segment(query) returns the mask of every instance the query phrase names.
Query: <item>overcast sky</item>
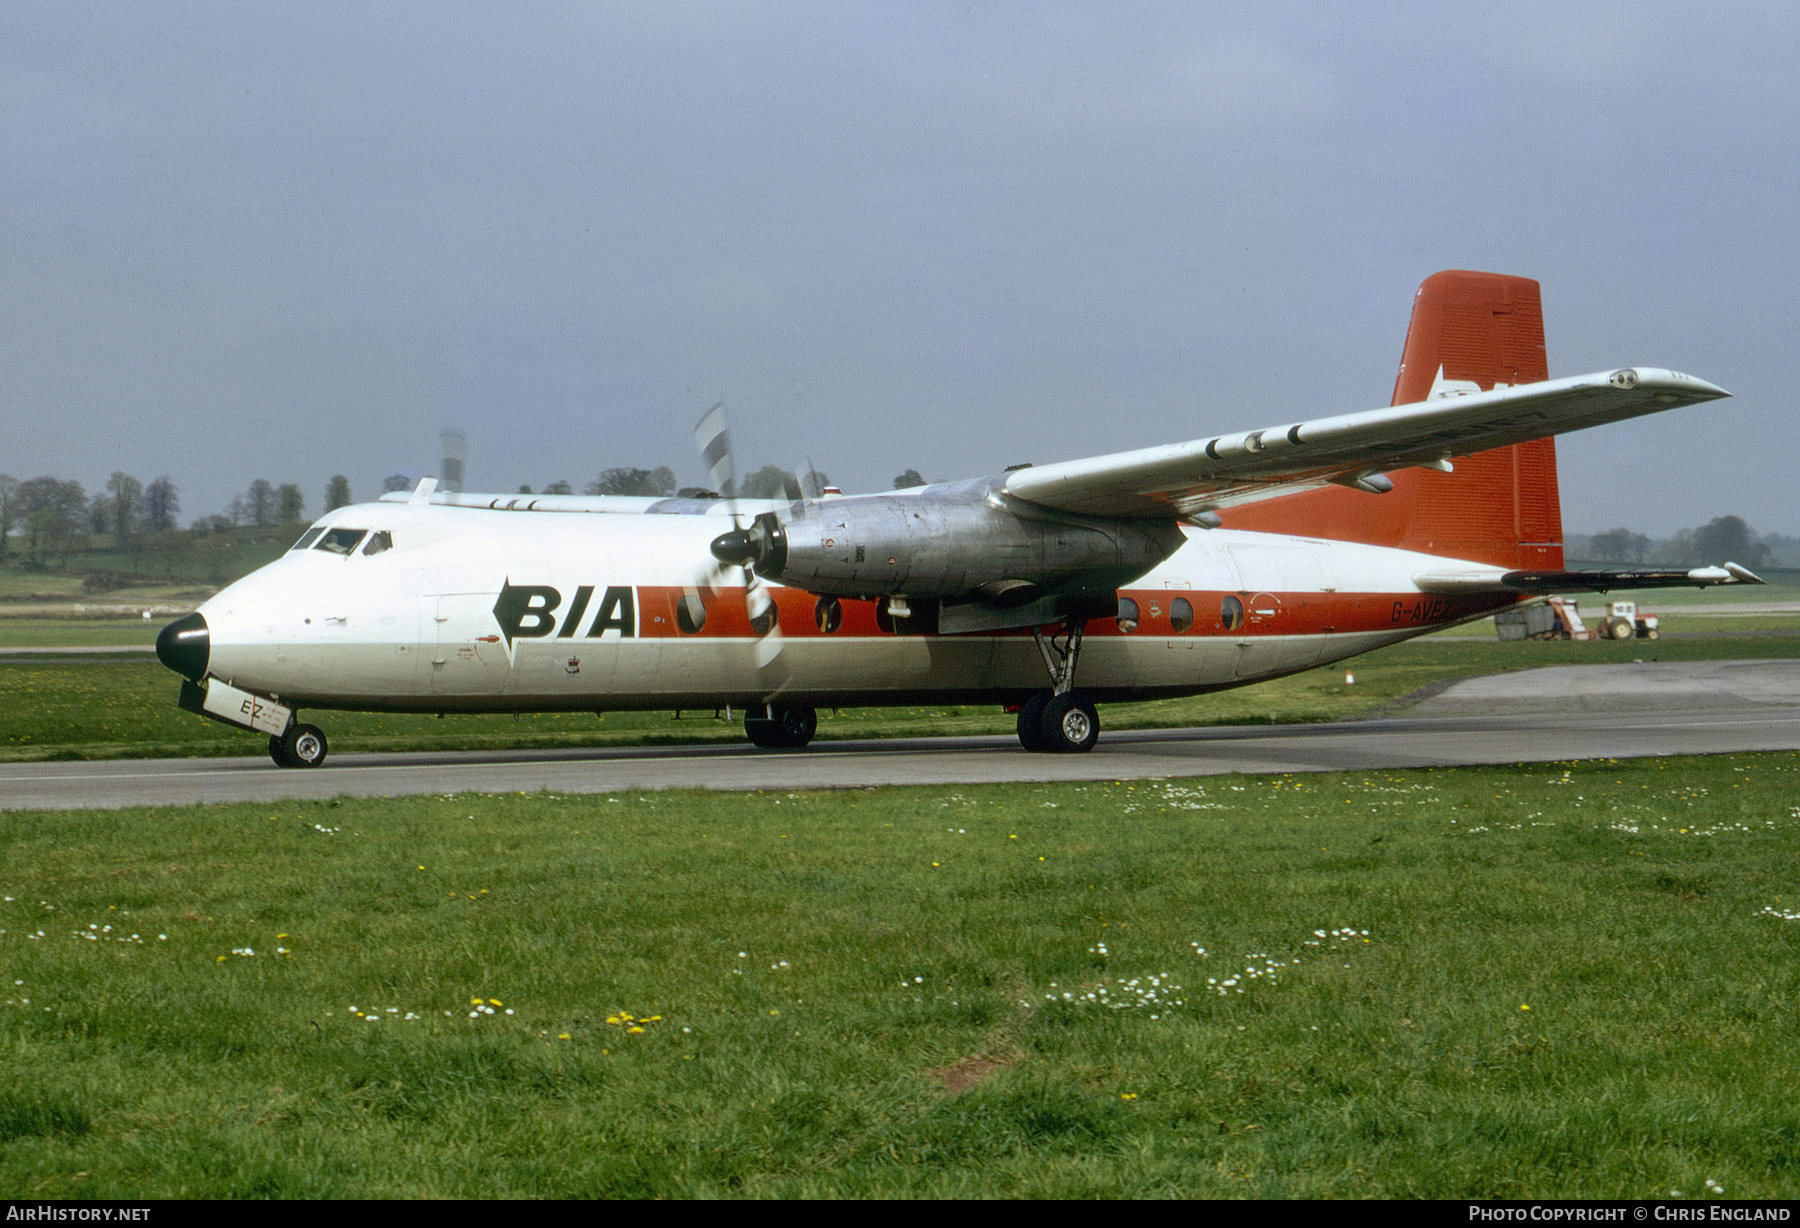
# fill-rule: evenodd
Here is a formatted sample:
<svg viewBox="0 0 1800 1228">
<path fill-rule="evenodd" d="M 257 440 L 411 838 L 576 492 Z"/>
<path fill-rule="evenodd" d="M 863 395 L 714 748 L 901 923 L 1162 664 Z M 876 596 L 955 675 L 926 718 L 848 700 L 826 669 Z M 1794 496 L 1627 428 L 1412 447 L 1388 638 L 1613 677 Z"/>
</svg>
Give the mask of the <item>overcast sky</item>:
<svg viewBox="0 0 1800 1228">
<path fill-rule="evenodd" d="M 221 509 L 256 477 L 300 484 L 314 513 L 334 472 L 370 499 L 388 473 L 435 473 L 439 427 L 467 430 L 471 490 L 586 484 L 607 466 L 673 467 L 685 483 L 703 478 L 688 433 L 707 405 L 727 401 L 744 463 L 815 464 L 849 490 L 884 489 L 906 467 L 947 479 L 1386 404 L 1416 284 L 1444 267 L 1519 273 L 1542 281 L 1552 376 L 1637 364 L 1672 367 L 1725 385 L 1736 399 L 1564 438 L 1559 444 L 1566 529 L 1583 533 L 1620 525 L 1659 536 L 1733 512 L 1761 531 L 1800 534 L 1793 479 L 1800 430 L 1778 375 L 1797 355 L 1800 9 L 1788 3 L 1023 4 L 94 4 L 13 0 L 0 10 L 0 472 L 77 478 L 95 492 L 114 469 L 178 484 L 184 521 Z"/>
</svg>

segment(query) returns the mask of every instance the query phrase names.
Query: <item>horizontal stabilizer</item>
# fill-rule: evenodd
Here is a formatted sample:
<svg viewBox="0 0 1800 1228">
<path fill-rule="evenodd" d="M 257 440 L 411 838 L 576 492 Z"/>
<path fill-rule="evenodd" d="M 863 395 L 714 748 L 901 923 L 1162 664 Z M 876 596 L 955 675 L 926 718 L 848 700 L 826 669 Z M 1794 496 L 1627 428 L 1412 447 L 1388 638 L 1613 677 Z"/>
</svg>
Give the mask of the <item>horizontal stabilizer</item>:
<svg viewBox="0 0 1800 1228">
<path fill-rule="evenodd" d="M 1530 571 L 1485 568 L 1416 574 L 1413 579 L 1421 591 L 1450 595 L 1501 592 L 1541 594 L 1575 591 L 1611 592 L 1615 590 L 1684 587 L 1707 587 L 1731 584 L 1765 584 L 1763 580 L 1739 564 L 1729 562 L 1719 567 L 1704 567 L 1685 570 L 1662 569 L 1644 570 Z"/>
</svg>

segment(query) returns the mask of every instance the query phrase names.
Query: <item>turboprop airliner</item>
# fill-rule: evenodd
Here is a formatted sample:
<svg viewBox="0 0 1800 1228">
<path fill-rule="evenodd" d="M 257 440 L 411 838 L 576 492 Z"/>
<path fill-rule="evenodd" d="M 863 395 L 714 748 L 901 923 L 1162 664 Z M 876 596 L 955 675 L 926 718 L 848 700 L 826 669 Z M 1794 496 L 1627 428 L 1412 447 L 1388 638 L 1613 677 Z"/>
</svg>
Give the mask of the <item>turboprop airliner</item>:
<svg viewBox="0 0 1800 1228">
<path fill-rule="evenodd" d="M 312 524 L 280 559 L 231 585 L 158 635 L 158 657 L 183 678 L 180 707 L 268 736 L 271 758 L 285 767 L 318 767 L 328 754 L 324 730 L 298 717 L 306 709 L 441 713 L 741 708 L 750 741 L 769 749 L 797 749 L 813 738 L 818 708 L 924 703 L 993 704 L 1016 710 L 1019 741 L 1029 751 L 1083 752 L 1096 745 L 1099 704 L 1205 693 L 1298 672 L 1480 617 L 1548 592 L 1761 581 L 1736 564 L 1682 571 L 1565 571 L 1553 435 L 1725 397 L 1723 388 L 1672 370 L 1627 366 L 1572 378 L 1548 379 L 1538 284 L 1525 278 L 1451 270 L 1419 287 L 1391 405 L 895 492 L 754 503 L 736 499 L 728 433 L 716 408 L 696 431 L 720 499 L 476 495 L 436 491 L 433 479 L 378 503 L 339 508 Z"/>
</svg>

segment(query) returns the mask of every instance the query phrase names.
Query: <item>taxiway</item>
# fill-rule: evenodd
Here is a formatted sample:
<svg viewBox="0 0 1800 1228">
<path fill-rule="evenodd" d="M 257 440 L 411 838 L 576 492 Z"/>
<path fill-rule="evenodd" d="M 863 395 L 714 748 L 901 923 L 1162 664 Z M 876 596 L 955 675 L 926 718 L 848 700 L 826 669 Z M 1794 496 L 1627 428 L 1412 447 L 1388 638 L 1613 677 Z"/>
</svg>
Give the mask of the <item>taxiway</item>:
<svg viewBox="0 0 1800 1228">
<path fill-rule="evenodd" d="M 1764 660 L 1549 668 L 1483 678 L 1457 684 L 1392 718 L 1327 724 L 1107 732 L 1090 755 L 1027 755 L 1010 736 L 816 743 L 804 752 L 765 752 L 743 746 L 337 755 L 318 770 L 277 769 L 265 757 L 0 764 L 0 809 L 58 809 L 473 792 L 606 792 L 634 788 L 827 789 L 899 784 L 946 784 L 1135 779 L 1241 773 L 1319 772 L 1800 749 L 1800 661 Z"/>
</svg>

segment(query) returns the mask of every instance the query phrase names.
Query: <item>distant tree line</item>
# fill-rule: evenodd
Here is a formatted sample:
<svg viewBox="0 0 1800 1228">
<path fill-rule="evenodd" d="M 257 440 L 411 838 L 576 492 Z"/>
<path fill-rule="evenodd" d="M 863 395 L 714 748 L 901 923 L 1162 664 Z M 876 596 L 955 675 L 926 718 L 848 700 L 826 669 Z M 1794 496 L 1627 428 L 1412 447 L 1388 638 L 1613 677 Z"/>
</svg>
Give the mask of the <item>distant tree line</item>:
<svg viewBox="0 0 1800 1228">
<path fill-rule="evenodd" d="M 694 486 L 679 487 L 674 471 L 668 465 L 653 469 L 618 467 L 604 470 L 583 489 L 586 495 L 697 498 L 719 497 L 721 493 Z M 767 465 L 744 477 L 739 484 L 739 495 L 749 499 L 817 498 L 830 483 L 828 475 L 816 469 L 810 469 L 804 479 L 775 465 Z M 547 484 L 538 494 L 570 495 L 576 492 L 566 479 Z M 924 485 L 915 470 L 908 470 L 902 477 L 912 479 L 906 485 Z M 520 486 L 519 493 L 534 493 L 530 485 Z M 902 485 L 901 479 L 896 479 L 896 487 Z"/>
<path fill-rule="evenodd" d="M 171 559 L 187 546 L 172 542 L 182 508 L 179 489 L 167 474 L 145 484 L 130 474 L 115 470 L 102 491 L 89 495 L 80 482 L 45 476 L 22 480 L 0 473 L 0 561 L 6 561 L 17 550 L 29 567 L 67 566 L 68 556 L 94 537 L 111 536 L 118 547 L 138 557 L 146 548 Z M 223 512 L 200 516 L 188 528 L 194 540 L 234 527 L 272 528 L 300 521 L 306 516 L 306 498 L 297 483 L 275 484 L 259 476 Z M 670 466 L 647 469 L 626 466 L 606 469 L 585 487 L 585 494 L 651 497 L 717 497 L 719 493 L 698 487 L 680 487 Z M 741 479 L 740 495 L 753 499 L 817 498 L 831 482 L 827 474 L 810 468 L 804 478 L 774 465 L 766 465 Z M 329 512 L 354 502 L 348 479 L 340 473 L 328 479 L 322 509 Z M 894 479 L 895 489 L 923 486 L 926 481 L 917 470 L 908 468 Z M 384 480 L 383 492 L 412 489 L 414 481 L 406 475 L 393 474 Z M 545 494 L 574 494 L 572 484 L 562 479 L 544 487 Z M 1632 542 L 1618 545 L 1602 534 L 1609 550 L 1632 550 Z"/>
<path fill-rule="evenodd" d="M 89 496 L 80 482 L 47 475 L 22 481 L 0 473 L 0 560 L 12 553 L 15 532 L 22 543 L 26 565 L 41 568 L 52 554 L 64 566 L 70 553 L 90 534 L 113 534 L 120 545 L 131 550 L 140 546 L 143 537 L 171 530 L 180 510 L 179 491 L 166 475 L 145 486 L 133 476 L 115 470 L 102 493 Z"/>
<path fill-rule="evenodd" d="M 1714 565 L 1731 560 L 1750 568 L 1774 566 L 1800 566 L 1800 539 L 1756 534 L 1740 516 L 1724 515 L 1696 528 L 1684 529 L 1667 540 L 1657 541 L 1622 527 L 1589 536 L 1583 541 L 1571 538 L 1571 552 L 1593 561 L 1620 564 L 1683 567 Z"/>
<path fill-rule="evenodd" d="M 5 560 L 19 547 L 26 567 L 44 567 L 52 560 L 65 567 L 70 554 L 94 537 L 110 535 L 117 547 L 137 557 L 147 548 L 168 550 L 159 540 L 176 532 L 182 508 L 179 487 L 165 474 L 146 485 L 133 475 L 115 470 L 102 491 L 89 495 L 80 482 L 47 475 L 22 481 L 0 473 L 0 560 Z M 234 497 L 225 514 L 204 515 L 193 522 L 189 530 L 196 538 L 233 526 L 274 527 L 298 521 L 305 517 L 305 498 L 298 484 L 276 485 L 258 477 L 243 494 Z M 347 479 L 338 474 L 331 479 L 324 498 L 329 510 L 352 502 Z"/>
</svg>

